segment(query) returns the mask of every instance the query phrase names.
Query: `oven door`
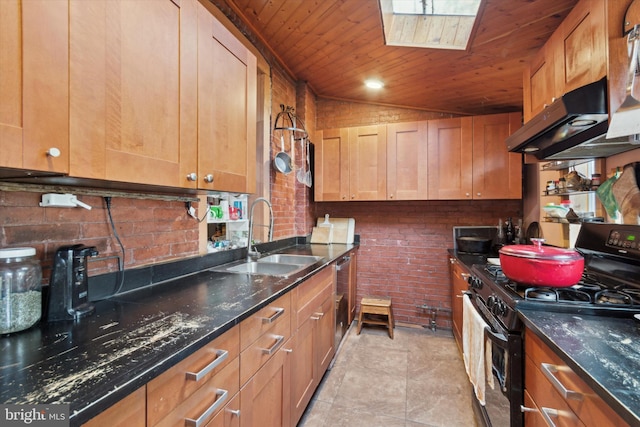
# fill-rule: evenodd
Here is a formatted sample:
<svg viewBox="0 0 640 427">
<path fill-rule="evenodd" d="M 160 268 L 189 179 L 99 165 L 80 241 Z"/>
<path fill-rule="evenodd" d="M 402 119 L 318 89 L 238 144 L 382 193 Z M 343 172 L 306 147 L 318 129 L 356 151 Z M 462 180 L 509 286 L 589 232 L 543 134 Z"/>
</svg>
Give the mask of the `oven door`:
<svg viewBox="0 0 640 427">
<path fill-rule="evenodd" d="M 491 329 L 485 330 L 485 337 L 492 345 L 492 371 L 494 387 L 487 386 L 485 390 L 485 406 L 481 406 L 474 397 L 480 410 L 480 414 L 486 426 L 495 427 L 523 427 L 523 416 L 521 412 L 521 407 L 523 400 L 522 393 L 522 340 L 520 334 L 507 331 L 489 310 L 479 294 L 474 294 L 471 298 L 473 305 Z"/>
</svg>

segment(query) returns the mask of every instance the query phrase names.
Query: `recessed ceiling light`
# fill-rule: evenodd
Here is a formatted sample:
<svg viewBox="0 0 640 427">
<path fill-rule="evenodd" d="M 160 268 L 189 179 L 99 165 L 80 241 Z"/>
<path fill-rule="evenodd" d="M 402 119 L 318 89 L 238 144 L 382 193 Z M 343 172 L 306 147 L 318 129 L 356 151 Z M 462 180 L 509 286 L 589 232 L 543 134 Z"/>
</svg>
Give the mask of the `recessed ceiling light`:
<svg viewBox="0 0 640 427">
<path fill-rule="evenodd" d="M 376 89 L 381 89 L 383 86 L 384 88 L 384 83 L 378 80 L 377 80 L 370 79 L 365 81 L 365 85 L 369 88 Z"/>
</svg>

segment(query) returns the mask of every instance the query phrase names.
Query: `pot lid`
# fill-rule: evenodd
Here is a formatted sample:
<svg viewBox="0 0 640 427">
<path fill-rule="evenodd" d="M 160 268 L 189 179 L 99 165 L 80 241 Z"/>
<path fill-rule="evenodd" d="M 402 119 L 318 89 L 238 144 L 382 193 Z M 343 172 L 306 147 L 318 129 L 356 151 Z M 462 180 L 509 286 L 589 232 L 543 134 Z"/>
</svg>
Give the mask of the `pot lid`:
<svg viewBox="0 0 640 427">
<path fill-rule="evenodd" d="M 523 258 L 529 258 L 546 260 L 565 261 L 573 261 L 582 259 L 582 255 L 574 250 L 565 249 L 547 246 L 542 246 L 543 239 L 539 239 L 531 238 L 533 245 L 510 245 L 502 247 L 498 252 L 501 254 Z"/>
</svg>

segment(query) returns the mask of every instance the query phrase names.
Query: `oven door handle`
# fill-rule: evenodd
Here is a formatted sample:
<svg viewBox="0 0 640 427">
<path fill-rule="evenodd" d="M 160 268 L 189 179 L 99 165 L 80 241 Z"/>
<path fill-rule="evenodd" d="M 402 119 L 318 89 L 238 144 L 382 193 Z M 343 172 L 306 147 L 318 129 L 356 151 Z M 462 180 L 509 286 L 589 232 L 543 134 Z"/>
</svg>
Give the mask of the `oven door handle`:
<svg viewBox="0 0 640 427">
<path fill-rule="evenodd" d="M 497 333 L 491 330 L 491 329 L 488 325 L 485 329 L 485 336 L 489 336 L 487 337 L 494 343 L 500 347 L 504 349 L 508 349 L 508 341 L 506 337 L 502 334 Z"/>
</svg>

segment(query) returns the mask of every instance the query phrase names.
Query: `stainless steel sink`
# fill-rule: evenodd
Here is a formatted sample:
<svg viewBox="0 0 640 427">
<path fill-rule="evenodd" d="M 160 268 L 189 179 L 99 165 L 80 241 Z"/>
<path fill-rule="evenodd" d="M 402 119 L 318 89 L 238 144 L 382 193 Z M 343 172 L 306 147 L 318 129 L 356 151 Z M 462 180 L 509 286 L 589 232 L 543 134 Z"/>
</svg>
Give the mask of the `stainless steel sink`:
<svg viewBox="0 0 640 427">
<path fill-rule="evenodd" d="M 293 264 L 276 263 L 262 262 L 246 262 L 238 265 L 226 268 L 224 271 L 230 272 L 252 274 L 257 274 L 279 276 L 287 276 L 297 271 L 301 270 L 304 266 Z"/>
<path fill-rule="evenodd" d="M 297 265 L 310 265 L 320 261 L 323 257 L 308 255 L 282 254 L 273 254 L 257 260 L 257 262 L 262 263 L 294 264 Z"/>
<path fill-rule="evenodd" d="M 307 255 L 283 254 L 275 254 L 266 256 L 255 261 L 247 261 L 237 262 L 230 266 L 222 266 L 212 269 L 216 271 L 248 274 L 261 275 L 266 275 L 284 277 L 288 277 L 314 264 L 322 259 L 322 257 Z"/>
</svg>

